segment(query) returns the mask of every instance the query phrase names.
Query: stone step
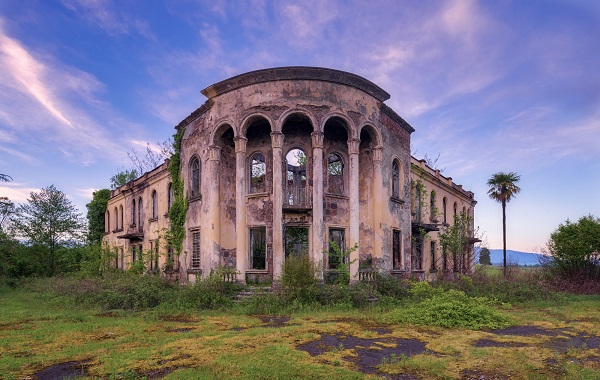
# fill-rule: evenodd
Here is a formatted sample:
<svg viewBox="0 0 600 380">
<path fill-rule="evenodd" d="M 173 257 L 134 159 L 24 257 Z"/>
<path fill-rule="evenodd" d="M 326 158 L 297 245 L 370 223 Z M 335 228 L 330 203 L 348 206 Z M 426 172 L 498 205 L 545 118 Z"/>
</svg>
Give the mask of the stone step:
<svg viewBox="0 0 600 380">
<path fill-rule="evenodd" d="M 243 290 L 237 293 L 236 297 L 236 301 L 240 301 L 244 299 L 248 299 L 260 294 L 260 295 L 270 293 L 272 293 L 272 289 L 269 287 L 265 287 L 249 286 Z"/>
</svg>

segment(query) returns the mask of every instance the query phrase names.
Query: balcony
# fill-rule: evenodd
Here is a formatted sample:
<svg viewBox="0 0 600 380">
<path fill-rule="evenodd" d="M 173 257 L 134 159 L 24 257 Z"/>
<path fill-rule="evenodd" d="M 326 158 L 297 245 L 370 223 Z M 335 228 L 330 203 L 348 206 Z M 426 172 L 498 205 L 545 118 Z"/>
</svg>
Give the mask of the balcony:
<svg viewBox="0 0 600 380">
<path fill-rule="evenodd" d="M 305 186 L 293 186 L 285 189 L 283 193 L 283 208 L 288 209 L 305 210 L 312 209 L 312 193 L 309 187 Z"/>
<path fill-rule="evenodd" d="M 143 227 L 143 225 L 139 226 L 134 225 L 136 224 L 131 224 L 127 229 L 125 234 L 123 235 L 122 235 L 116 237 L 120 239 L 139 240 L 143 240 L 144 236 Z"/>
</svg>

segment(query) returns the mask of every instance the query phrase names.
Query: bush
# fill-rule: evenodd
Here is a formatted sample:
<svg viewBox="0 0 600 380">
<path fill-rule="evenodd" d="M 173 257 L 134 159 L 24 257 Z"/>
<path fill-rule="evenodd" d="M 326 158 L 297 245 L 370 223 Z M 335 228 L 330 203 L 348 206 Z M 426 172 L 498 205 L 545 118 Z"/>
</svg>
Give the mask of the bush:
<svg viewBox="0 0 600 380">
<path fill-rule="evenodd" d="M 411 297 L 419 301 L 394 310 L 382 318 L 386 323 L 407 323 L 421 325 L 428 325 L 444 327 L 460 327 L 472 329 L 489 328 L 498 328 L 510 325 L 510 319 L 494 308 L 495 302 L 485 297 L 471 297 L 460 291 L 452 289 L 445 291 L 441 288 L 434 288 L 425 282 L 416 282 L 411 287 Z"/>
<path fill-rule="evenodd" d="M 296 299 L 302 302 L 310 303 L 315 301 L 318 296 L 319 291 L 317 285 L 317 277 L 318 271 L 317 267 L 310 259 L 307 255 L 299 255 L 301 256 L 290 255 L 284 262 L 282 273 L 280 280 L 283 293 L 288 299 L 292 300 Z"/>
</svg>

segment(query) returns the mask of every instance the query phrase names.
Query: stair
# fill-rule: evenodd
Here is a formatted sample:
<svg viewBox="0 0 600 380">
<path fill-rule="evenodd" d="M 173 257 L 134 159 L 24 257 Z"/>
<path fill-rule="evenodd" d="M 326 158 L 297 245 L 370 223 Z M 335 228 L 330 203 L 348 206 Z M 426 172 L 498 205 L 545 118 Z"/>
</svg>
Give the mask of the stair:
<svg viewBox="0 0 600 380">
<path fill-rule="evenodd" d="M 249 299 L 257 295 L 261 295 L 266 294 L 273 293 L 273 291 L 271 287 L 265 286 L 247 286 L 246 288 L 238 293 L 237 293 L 235 301 L 239 302 L 240 301 L 247 299 Z"/>
</svg>

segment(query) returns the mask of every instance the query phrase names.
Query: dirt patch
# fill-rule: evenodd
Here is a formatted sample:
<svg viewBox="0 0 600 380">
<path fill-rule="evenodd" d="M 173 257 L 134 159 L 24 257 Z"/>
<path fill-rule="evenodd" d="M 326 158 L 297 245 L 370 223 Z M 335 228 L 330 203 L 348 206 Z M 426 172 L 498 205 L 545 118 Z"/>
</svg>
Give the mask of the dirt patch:
<svg viewBox="0 0 600 380">
<path fill-rule="evenodd" d="M 395 357 L 411 356 L 425 352 L 425 343 L 415 339 L 383 338 L 368 339 L 351 336 L 335 335 L 323 334 L 319 340 L 314 341 L 302 344 L 295 348 L 307 352 L 312 356 L 317 356 L 329 351 L 338 350 L 354 350 L 358 356 L 354 357 L 347 356 L 343 359 L 355 363 L 360 372 L 368 374 L 375 374 L 380 373 L 376 367 L 388 360 Z"/>
<path fill-rule="evenodd" d="M 564 335 L 556 338 L 544 343 L 542 346 L 546 348 L 549 348 L 561 353 L 565 353 L 570 349 L 578 349 L 587 350 L 596 349 L 600 347 L 600 337 L 593 335 L 589 335 L 580 333 L 580 334 L 574 336 L 570 336 Z"/>
<path fill-rule="evenodd" d="M 522 347 L 527 346 L 527 344 L 519 342 L 502 342 L 491 339 L 487 339 L 483 338 L 478 340 L 474 342 L 473 346 L 476 347 Z"/>
<path fill-rule="evenodd" d="M 476 369 L 466 369 L 461 372 L 462 379 L 477 380 L 503 380 L 511 378 L 504 374 L 491 373 Z"/>
<path fill-rule="evenodd" d="M 561 330 L 554 330 L 542 328 L 537 326 L 527 325 L 521 326 L 514 326 L 502 329 L 491 330 L 491 332 L 498 335 L 528 336 L 538 335 L 547 336 L 555 336 L 561 333 Z"/>
<path fill-rule="evenodd" d="M 87 370 L 90 360 L 86 360 L 84 361 L 74 361 L 55 364 L 45 368 L 42 370 L 34 374 L 34 379 L 41 380 L 46 380 L 69 379 L 80 377 L 84 377 L 88 375 Z"/>
<path fill-rule="evenodd" d="M 177 328 L 166 330 L 166 332 L 173 333 L 177 333 L 186 332 L 194 330 L 194 328 L 189 328 L 190 327 L 186 328 Z"/>
<path fill-rule="evenodd" d="M 290 317 L 284 316 L 259 316 L 258 318 L 264 323 L 263 327 L 283 327 L 287 325 L 285 324 L 291 320 L 291 318 Z"/>
</svg>

